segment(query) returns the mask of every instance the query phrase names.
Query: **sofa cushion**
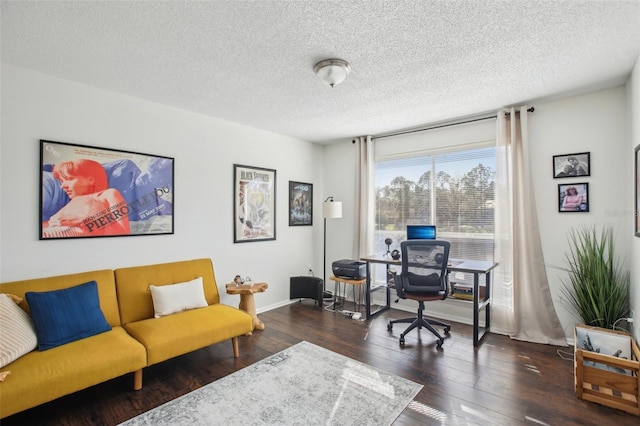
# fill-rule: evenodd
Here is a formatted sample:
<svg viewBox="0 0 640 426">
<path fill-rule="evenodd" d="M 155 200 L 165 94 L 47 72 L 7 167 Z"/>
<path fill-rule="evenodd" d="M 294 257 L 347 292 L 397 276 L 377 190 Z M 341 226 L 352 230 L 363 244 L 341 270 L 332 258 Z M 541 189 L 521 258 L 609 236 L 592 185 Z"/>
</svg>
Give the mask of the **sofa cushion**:
<svg viewBox="0 0 640 426">
<path fill-rule="evenodd" d="M 107 322 L 101 309 L 99 299 L 96 281 L 86 283 L 63 289 L 44 292 L 28 292 L 24 295 L 29 305 L 38 338 L 38 348 L 42 351 L 71 342 L 111 330 L 111 326 Z"/>
<path fill-rule="evenodd" d="M 0 296 L 0 368 L 1 368 L 33 350 L 37 347 L 37 338 L 32 321 L 28 314 L 17 305 L 15 300 L 10 295 L 2 293 Z"/>
<path fill-rule="evenodd" d="M 129 335 L 122 327 L 114 326 L 112 330 L 51 349 L 43 352 L 36 350 L 16 360 L 9 366 L 11 373 L 8 380 L 0 384 L 0 417 L 5 417 L 21 411 L 140 369 L 146 366 L 147 357 L 145 347 Z M 124 377 L 115 388 L 129 389 L 130 377 Z M 55 423 L 55 421 L 42 418 L 40 424 Z M 4 425 L 4 421 L 0 419 L 0 424 Z M 119 423 L 113 420 L 111 424 Z"/>
<path fill-rule="evenodd" d="M 147 348 L 149 366 L 195 350 L 249 333 L 253 332 L 253 319 L 251 315 L 237 308 L 218 303 L 204 308 L 181 312 L 171 315 L 134 322 L 124 326 L 127 332 Z"/>
<path fill-rule="evenodd" d="M 183 261 L 173 262 L 116 269 L 114 273 L 118 297 L 118 305 L 120 309 L 120 316 L 121 324 L 127 324 L 132 322 L 154 318 L 154 313 L 153 301 L 149 289 L 150 285 L 157 285 L 163 283 L 176 283 L 189 281 L 202 276 L 205 297 L 209 305 L 219 303 L 219 294 L 214 274 L 212 261 L 208 258 Z"/>
<path fill-rule="evenodd" d="M 151 285 L 149 286 L 152 296 L 153 304 L 156 318 L 187 310 L 204 307 L 208 306 L 204 292 L 202 276 L 190 281 L 179 283 L 159 286 Z"/>
</svg>

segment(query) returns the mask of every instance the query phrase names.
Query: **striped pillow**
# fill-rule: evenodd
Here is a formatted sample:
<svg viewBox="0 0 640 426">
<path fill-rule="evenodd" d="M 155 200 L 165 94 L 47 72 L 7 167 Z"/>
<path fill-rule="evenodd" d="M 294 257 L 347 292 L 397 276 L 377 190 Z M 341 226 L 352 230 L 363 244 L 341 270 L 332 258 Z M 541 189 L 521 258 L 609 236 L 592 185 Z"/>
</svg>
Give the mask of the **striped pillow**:
<svg viewBox="0 0 640 426">
<path fill-rule="evenodd" d="M 0 368 L 1 368 L 33 350 L 37 347 L 37 338 L 32 321 L 28 314 L 17 305 L 8 294 L 0 293 Z"/>
</svg>

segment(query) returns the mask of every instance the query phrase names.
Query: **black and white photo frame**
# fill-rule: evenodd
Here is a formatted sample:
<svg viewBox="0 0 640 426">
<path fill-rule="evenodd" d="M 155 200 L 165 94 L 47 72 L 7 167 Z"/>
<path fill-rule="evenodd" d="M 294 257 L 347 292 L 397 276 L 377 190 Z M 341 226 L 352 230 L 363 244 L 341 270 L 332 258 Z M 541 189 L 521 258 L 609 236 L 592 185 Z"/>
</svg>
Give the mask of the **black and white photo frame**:
<svg viewBox="0 0 640 426">
<path fill-rule="evenodd" d="M 591 175 L 590 152 L 558 155 L 553 156 L 553 178 L 583 177 Z"/>
</svg>

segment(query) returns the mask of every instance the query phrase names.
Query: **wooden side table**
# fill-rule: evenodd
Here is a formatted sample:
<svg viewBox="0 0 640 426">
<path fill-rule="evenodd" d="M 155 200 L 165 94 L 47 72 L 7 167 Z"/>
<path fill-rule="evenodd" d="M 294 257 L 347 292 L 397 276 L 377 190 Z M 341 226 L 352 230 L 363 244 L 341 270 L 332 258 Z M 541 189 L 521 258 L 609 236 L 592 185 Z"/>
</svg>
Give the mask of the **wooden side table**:
<svg viewBox="0 0 640 426">
<path fill-rule="evenodd" d="M 349 284 L 354 286 L 353 292 L 354 298 L 354 310 L 359 312 L 359 306 L 361 304 L 356 301 L 356 294 L 355 289 L 358 288 L 359 295 L 364 284 L 366 284 L 366 278 L 354 279 L 350 279 L 338 277 L 332 275 L 329 279 L 334 281 L 336 284 L 334 287 L 334 309 L 337 299 L 337 287 L 340 283 Z M 346 293 L 346 287 L 345 290 Z"/>
<path fill-rule="evenodd" d="M 263 282 L 258 282 L 260 283 L 245 284 L 238 286 L 234 283 L 226 284 L 226 290 L 227 294 L 239 294 L 240 298 L 239 309 L 240 309 L 248 313 L 252 316 L 253 320 L 254 329 L 262 330 L 266 329 L 264 323 L 257 317 L 254 298 L 253 294 L 266 291 L 268 284 Z"/>
</svg>

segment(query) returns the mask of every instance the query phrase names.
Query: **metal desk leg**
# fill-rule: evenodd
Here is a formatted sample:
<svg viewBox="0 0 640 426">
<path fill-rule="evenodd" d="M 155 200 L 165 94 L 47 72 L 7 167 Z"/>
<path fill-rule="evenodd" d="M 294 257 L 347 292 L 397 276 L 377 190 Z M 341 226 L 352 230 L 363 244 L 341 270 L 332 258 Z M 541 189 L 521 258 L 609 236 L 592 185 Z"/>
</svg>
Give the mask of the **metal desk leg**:
<svg viewBox="0 0 640 426">
<path fill-rule="evenodd" d="M 485 307 L 485 327 L 484 334 L 490 332 L 491 308 L 490 299 L 491 301 L 491 273 L 490 271 L 485 274 L 486 292 L 485 298 L 487 299 Z"/>
<path fill-rule="evenodd" d="M 477 273 L 474 273 L 473 299 L 473 346 L 478 347 L 479 335 L 479 278 Z"/>
<path fill-rule="evenodd" d="M 365 319 L 368 319 L 371 315 L 371 279 L 370 262 L 366 262 L 366 279 L 365 302 Z"/>
<path fill-rule="evenodd" d="M 491 309 L 490 303 L 491 297 L 491 276 L 489 271 L 485 275 L 486 292 L 484 300 L 480 301 L 479 296 L 479 273 L 474 273 L 474 277 L 473 302 L 474 306 L 473 319 L 473 343 L 474 347 L 478 346 L 481 339 L 490 331 Z M 480 335 L 479 314 L 481 309 L 485 308 L 485 326 L 482 333 Z"/>
</svg>

